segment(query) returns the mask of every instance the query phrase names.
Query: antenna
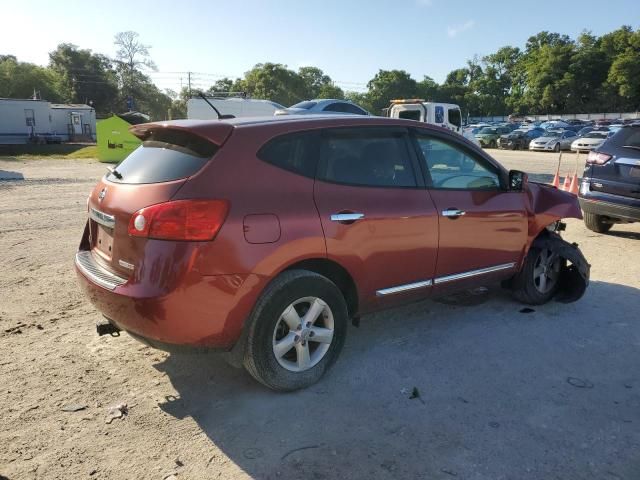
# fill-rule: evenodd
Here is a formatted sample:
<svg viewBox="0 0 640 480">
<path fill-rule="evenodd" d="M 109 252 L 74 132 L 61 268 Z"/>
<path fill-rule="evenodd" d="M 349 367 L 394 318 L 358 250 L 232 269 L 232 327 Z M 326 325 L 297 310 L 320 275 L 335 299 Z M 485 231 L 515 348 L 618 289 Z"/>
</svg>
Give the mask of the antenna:
<svg viewBox="0 0 640 480">
<path fill-rule="evenodd" d="M 201 91 L 197 91 L 198 96 L 202 98 L 216 113 L 218 117 L 219 120 L 226 119 L 231 119 L 236 117 L 233 115 L 228 114 L 226 115 L 222 115 L 218 109 L 211 103 Z"/>
</svg>

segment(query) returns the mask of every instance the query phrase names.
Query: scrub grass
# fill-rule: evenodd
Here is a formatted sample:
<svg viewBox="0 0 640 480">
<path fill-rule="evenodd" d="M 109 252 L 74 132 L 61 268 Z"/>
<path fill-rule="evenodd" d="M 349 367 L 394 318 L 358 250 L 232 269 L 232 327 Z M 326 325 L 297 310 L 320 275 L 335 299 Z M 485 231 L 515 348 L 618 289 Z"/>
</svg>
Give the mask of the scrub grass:
<svg viewBox="0 0 640 480">
<path fill-rule="evenodd" d="M 9 161 L 14 160 L 78 159 L 97 159 L 98 153 L 96 145 L 78 144 L 51 144 L 47 145 L 0 145 L 0 159 Z"/>
</svg>

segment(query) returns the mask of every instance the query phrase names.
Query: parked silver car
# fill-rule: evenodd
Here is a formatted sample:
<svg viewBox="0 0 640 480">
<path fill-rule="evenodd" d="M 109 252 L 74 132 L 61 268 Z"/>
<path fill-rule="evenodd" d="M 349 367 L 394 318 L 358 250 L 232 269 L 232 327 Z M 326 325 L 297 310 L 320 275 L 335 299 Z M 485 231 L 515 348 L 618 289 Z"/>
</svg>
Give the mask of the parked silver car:
<svg viewBox="0 0 640 480">
<path fill-rule="evenodd" d="M 304 114 L 344 114 L 371 115 L 367 111 L 350 101 L 337 99 L 316 99 L 301 102 L 284 109 L 277 109 L 273 115 Z"/>
<path fill-rule="evenodd" d="M 542 136 L 530 142 L 529 146 L 529 150 L 544 151 L 553 151 L 558 152 L 561 150 L 569 150 L 573 141 L 577 138 L 577 134 L 573 131 L 569 130 L 547 130 Z"/>
</svg>

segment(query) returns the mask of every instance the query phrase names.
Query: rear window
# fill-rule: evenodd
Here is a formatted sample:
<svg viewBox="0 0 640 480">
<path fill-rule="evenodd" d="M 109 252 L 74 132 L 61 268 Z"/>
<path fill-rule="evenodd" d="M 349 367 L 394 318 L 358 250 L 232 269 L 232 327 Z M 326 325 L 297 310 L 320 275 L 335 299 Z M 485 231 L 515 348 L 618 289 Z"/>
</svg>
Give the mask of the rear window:
<svg viewBox="0 0 640 480">
<path fill-rule="evenodd" d="M 614 136 L 616 143 L 625 146 L 640 148 L 640 128 L 636 127 L 627 127 L 619 130 Z"/>
<path fill-rule="evenodd" d="M 107 176 L 108 180 L 115 183 L 132 184 L 145 184 L 167 182 L 188 177 L 199 171 L 218 150 L 217 146 L 197 136 L 187 132 L 165 129 L 159 129 L 150 133 L 141 146 L 133 152 L 119 164 Z"/>
<path fill-rule="evenodd" d="M 304 101 L 299 103 L 298 103 L 291 106 L 290 108 L 310 109 L 314 107 L 317 103 L 318 102 L 310 101 Z"/>
<path fill-rule="evenodd" d="M 403 119 L 407 119 L 411 120 L 420 121 L 421 113 L 419 110 L 403 110 L 399 112 L 399 118 Z"/>
</svg>

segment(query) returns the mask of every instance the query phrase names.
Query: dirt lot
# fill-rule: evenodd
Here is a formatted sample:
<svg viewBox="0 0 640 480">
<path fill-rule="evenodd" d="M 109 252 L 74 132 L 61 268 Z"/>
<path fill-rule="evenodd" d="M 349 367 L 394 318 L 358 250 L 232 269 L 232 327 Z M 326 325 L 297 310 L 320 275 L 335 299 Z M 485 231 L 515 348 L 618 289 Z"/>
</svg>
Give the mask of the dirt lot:
<svg viewBox="0 0 640 480">
<path fill-rule="evenodd" d="M 85 220 L 85 198 L 105 167 L 95 162 L 46 160 L 23 162 L 0 160 L 0 177 L 25 178 L 0 182 L 0 443 L 0 479 L 162 479 L 174 474 L 178 479 L 233 478 L 285 478 L 572 479 L 639 479 L 640 467 L 640 225 L 616 226 L 608 236 L 591 233 L 578 221 L 569 221 L 565 238 L 578 242 L 592 265 L 592 282 L 583 300 L 570 305 L 551 303 L 528 313 L 496 287 L 487 294 L 424 302 L 366 317 L 358 329 L 351 327 L 344 353 L 330 374 L 313 388 L 293 394 L 277 394 L 263 389 L 243 371 L 231 369 L 216 355 L 169 355 L 143 346 L 127 336 L 97 338 L 94 325 L 99 316 L 81 294 L 75 280 L 73 257 Z M 555 170 L 556 154 L 500 151 L 495 155 L 509 167 L 529 171 L 539 179 L 549 179 Z M 110 406 L 126 402 L 129 413 L 106 424 Z M 565 155 L 563 172 L 575 169 L 575 155 Z"/>
</svg>

